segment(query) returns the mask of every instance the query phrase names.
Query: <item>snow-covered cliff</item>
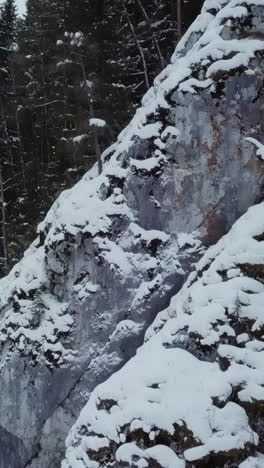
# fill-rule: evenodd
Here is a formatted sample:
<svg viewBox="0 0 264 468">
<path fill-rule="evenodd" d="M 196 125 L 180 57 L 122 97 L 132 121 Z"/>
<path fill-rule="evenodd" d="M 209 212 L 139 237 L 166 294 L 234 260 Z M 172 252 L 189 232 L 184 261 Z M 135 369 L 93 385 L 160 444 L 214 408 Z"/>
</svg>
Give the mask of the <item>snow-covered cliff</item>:
<svg viewBox="0 0 264 468">
<path fill-rule="evenodd" d="M 263 90 L 264 10 L 263 0 L 207 0 L 202 13 L 179 45 L 171 63 L 156 80 L 130 124 L 120 136 L 118 142 L 104 154 L 104 172 L 97 177 L 95 167 L 72 189 L 61 195 L 39 228 L 39 236 L 24 258 L 0 284 L 1 309 L 0 322 L 1 359 L 0 364 L 0 468 L 58 468 L 64 455 L 64 440 L 95 387 L 119 369 L 134 356 L 143 339 L 146 330 L 161 310 L 166 308 L 205 249 L 220 238 L 243 213 L 263 196 L 264 170 L 262 155 L 264 100 Z M 184 350 L 188 344 L 192 348 L 196 342 L 191 336 L 170 353 L 183 354 L 187 366 L 206 376 L 211 371 L 217 379 L 220 374 L 216 364 L 202 364 Z M 70 468 L 98 466 L 97 462 L 79 461 L 69 439 L 68 460 Z M 170 351 L 159 345 L 154 355 L 159 373 L 159 362 L 168 362 Z M 240 418 L 247 429 L 246 415 L 230 404 L 238 419 L 236 428 L 229 426 L 230 433 L 241 432 Z M 197 442 L 209 454 L 210 434 L 206 428 Z M 117 439 L 109 434 L 105 444 L 110 443 L 109 460 L 115 456 Z M 216 391 L 209 386 L 201 402 L 201 411 L 207 409 L 206 402 Z M 84 451 L 78 422 L 76 436 L 82 459 Z M 113 412 L 107 397 L 101 409 L 107 416 Z M 192 440 L 193 426 L 185 423 L 187 440 Z M 140 352 L 146 363 L 145 352 L 157 338 L 153 337 Z M 172 382 L 178 368 L 175 362 L 168 390 L 168 402 Z M 102 441 L 96 437 L 87 441 L 100 449 Z M 106 417 L 105 424 L 110 424 L 109 431 L 115 431 L 113 421 Z M 249 447 L 245 429 L 241 436 L 245 447 Z M 136 368 L 137 356 L 125 369 Z M 115 383 L 124 378 L 122 373 L 112 378 Z M 98 389 L 87 405 L 95 404 Z M 192 423 L 199 425 L 202 412 Z M 138 390 L 145 383 L 137 378 Z M 90 422 L 85 418 L 84 435 Z M 131 458 L 137 448 L 131 444 Z"/>
<path fill-rule="evenodd" d="M 64 468 L 92 468 L 120 466 L 177 468 L 192 467 L 207 467 L 222 468 L 227 466 L 260 468 L 264 466 L 263 423 L 264 379 L 264 315 L 263 311 L 264 295 L 264 203 L 250 209 L 214 247 L 209 248 L 180 292 L 173 298 L 169 307 L 160 313 L 147 333 L 145 343 L 127 365 L 95 390 L 68 438 L 67 460 L 63 464 Z"/>
</svg>

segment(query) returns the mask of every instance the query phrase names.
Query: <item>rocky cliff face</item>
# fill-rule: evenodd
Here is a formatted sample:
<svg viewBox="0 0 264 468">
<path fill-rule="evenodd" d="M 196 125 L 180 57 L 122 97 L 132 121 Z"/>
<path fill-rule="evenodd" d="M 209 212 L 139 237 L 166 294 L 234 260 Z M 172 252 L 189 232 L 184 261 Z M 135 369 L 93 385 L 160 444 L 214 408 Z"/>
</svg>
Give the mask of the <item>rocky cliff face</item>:
<svg viewBox="0 0 264 468">
<path fill-rule="evenodd" d="M 261 141 L 263 132 L 264 98 L 263 94 L 264 6 L 262 0 L 222 0 L 216 4 L 213 0 L 208 0 L 201 14 L 179 45 L 170 65 L 156 80 L 130 125 L 120 136 L 118 142 L 104 154 L 104 172 L 97 177 L 95 167 L 72 189 L 62 194 L 40 226 L 38 238 L 22 260 L 0 284 L 1 308 L 0 331 L 1 352 L 0 371 L 0 468 L 58 468 L 64 455 L 64 445 L 66 436 L 95 387 L 119 369 L 136 354 L 136 350 L 143 342 L 145 331 L 162 309 L 166 308 L 205 249 L 220 238 L 249 206 L 260 200 L 263 194 L 264 170 Z M 136 444 L 127 460 L 115 453 L 121 443 L 107 433 L 103 446 L 101 425 L 92 428 L 85 411 L 84 422 L 79 424 L 69 444 L 66 466 L 76 467 L 120 466 L 133 466 Z M 210 456 L 209 432 L 197 436 L 193 426 L 185 423 L 187 450 L 194 445 L 206 447 L 205 457 Z M 97 409 L 108 418 L 118 398 L 103 398 Z M 231 406 L 245 426 L 241 444 L 250 450 L 255 446 L 246 439 L 247 415 Z M 201 365 L 201 373 L 219 376 L 218 364 Z M 189 368 L 200 369 L 196 356 L 184 351 Z M 173 449 L 183 467 L 183 449 L 168 442 L 163 447 Z M 157 360 L 167 359 L 167 349 L 159 345 Z M 196 339 L 189 338 L 180 347 L 195 347 Z M 223 385 L 215 397 L 228 398 Z M 210 386 L 203 398 L 208 400 L 215 394 Z M 97 447 L 103 459 L 90 455 Z M 124 419 L 125 434 L 129 433 L 128 420 Z M 242 430 L 238 422 L 238 430 L 230 426 L 230 433 Z M 138 449 L 150 449 L 140 442 Z M 140 466 L 156 466 L 143 461 Z M 208 410 L 204 401 L 200 411 Z M 156 437 L 154 433 L 152 446 L 156 447 Z M 88 404 L 95 402 L 96 392 Z M 82 444 L 95 444 L 85 449 Z M 179 425 L 177 417 L 171 424 Z M 222 316 L 222 326 L 228 326 Z M 187 337 L 188 323 L 184 327 Z"/>
<path fill-rule="evenodd" d="M 250 209 L 234 226 L 228 235 L 208 250 L 182 289 L 172 300 L 170 306 L 159 315 L 148 331 L 145 343 L 127 365 L 94 391 L 67 440 L 68 450 L 62 468 L 137 467 L 181 468 L 190 467 L 221 467 L 260 468 L 264 466 L 263 421 L 264 386 L 264 315 L 263 311 L 264 289 L 264 203 Z"/>
</svg>

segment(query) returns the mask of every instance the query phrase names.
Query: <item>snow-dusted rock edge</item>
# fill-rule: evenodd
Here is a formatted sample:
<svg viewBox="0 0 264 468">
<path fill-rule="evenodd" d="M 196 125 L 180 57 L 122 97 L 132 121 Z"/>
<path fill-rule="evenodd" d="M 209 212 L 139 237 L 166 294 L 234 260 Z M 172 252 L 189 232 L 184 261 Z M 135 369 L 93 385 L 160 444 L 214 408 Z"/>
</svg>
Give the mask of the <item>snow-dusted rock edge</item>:
<svg viewBox="0 0 264 468">
<path fill-rule="evenodd" d="M 0 468 L 58 468 L 64 453 L 65 437 L 88 399 L 91 391 L 131 358 L 142 343 L 145 331 L 159 311 L 167 307 L 172 296 L 177 292 L 205 247 L 219 239 L 242 213 L 263 195 L 264 171 L 262 158 L 263 112 L 264 107 L 263 86 L 263 35 L 264 13 L 263 0 L 219 1 L 208 0 L 201 14 L 179 45 L 171 63 L 156 80 L 130 124 L 120 136 L 117 143 L 104 154 L 104 170 L 102 176 L 96 176 L 96 167 L 86 175 L 80 183 L 60 196 L 39 228 L 39 237 L 9 276 L 0 282 L 1 311 L 0 316 L 1 359 L 0 364 Z"/>
</svg>

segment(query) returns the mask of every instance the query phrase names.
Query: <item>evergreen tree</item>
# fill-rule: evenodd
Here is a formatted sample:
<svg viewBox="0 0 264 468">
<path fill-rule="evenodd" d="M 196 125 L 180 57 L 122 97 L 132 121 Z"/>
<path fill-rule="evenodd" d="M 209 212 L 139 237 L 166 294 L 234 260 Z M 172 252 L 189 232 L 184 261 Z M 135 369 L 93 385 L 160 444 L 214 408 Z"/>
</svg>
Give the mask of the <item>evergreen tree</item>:
<svg viewBox="0 0 264 468">
<path fill-rule="evenodd" d="M 0 76 L 1 88 L 5 88 L 1 90 L 1 94 L 6 92 L 5 86 L 8 81 L 9 61 L 10 55 L 14 44 L 15 34 L 16 10 L 15 4 L 15 0 L 5 0 L 1 7 L 0 12 L 0 72 L 1 72 Z"/>
<path fill-rule="evenodd" d="M 5 0 L 0 11 L 0 144 L 1 148 L 0 163 L 0 185 L 1 207 L 1 242 L 0 269 L 7 274 L 9 267 L 8 230 L 7 225 L 8 220 L 7 213 L 7 205 L 6 201 L 10 187 L 8 184 L 9 179 L 14 175 L 15 167 L 15 135 L 9 127 L 9 119 L 12 112 L 13 95 L 12 92 L 12 68 L 11 59 L 14 49 L 16 17 L 16 10 L 14 0 Z"/>
</svg>

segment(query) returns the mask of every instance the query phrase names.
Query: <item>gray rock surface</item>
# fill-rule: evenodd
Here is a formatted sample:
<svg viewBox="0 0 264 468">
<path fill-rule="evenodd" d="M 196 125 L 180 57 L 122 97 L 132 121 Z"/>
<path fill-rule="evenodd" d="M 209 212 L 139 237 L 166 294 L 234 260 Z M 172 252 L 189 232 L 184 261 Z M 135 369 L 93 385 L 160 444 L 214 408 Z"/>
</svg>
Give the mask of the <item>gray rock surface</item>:
<svg viewBox="0 0 264 468">
<path fill-rule="evenodd" d="M 1 309 L 0 316 L 1 359 L 0 364 L 0 425 L 1 435 L 0 452 L 0 468 L 58 468 L 64 453 L 65 437 L 94 388 L 121 367 L 132 357 L 143 340 L 146 329 L 179 289 L 205 248 L 219 239 L 242 213 L 263 195 L 264 165 L 257 157 L 255 145 L 244 139 L 251 136 L 260 141 L 263 134 L 264 97 L 263 92 L 263 44 L 262 40 L 242 39 L 242 31 L 248 35 L 260 28 L 264 18 L 263 7 L 256 2 L 235 2 L 235 13 L 222 2 L 211 11 L 212 0 L 208 0 L 202 14 L 178 47 L 171 65 L 159 76 L 130 125 L 120 136 L 118 142 L 104 154 L 104 170 L 102 176 L 96 176 L 96 166 L 72 189 L 61 195 L 39 228 L 39 236 L 24 258 L 0 284 Z M 209 31 L 218 31 L 215 44 Z"/>
<path fill-rule="evenodd" d="M 144 344 L 126 365 L 94 390 L 66 440 L 66 456 L 61 468 L 229 468 L 262 468 L 264 461 L 263 419 L 264 387 L 264 315 L 263 310 L 264 288 L 264 202 L 249 209 L 234 225 L 228 234 L 215 245 L 208 249 L 178 294 L 172 298 L 170 306 L 159 314 L 147 332 Z"/>
</svg>

